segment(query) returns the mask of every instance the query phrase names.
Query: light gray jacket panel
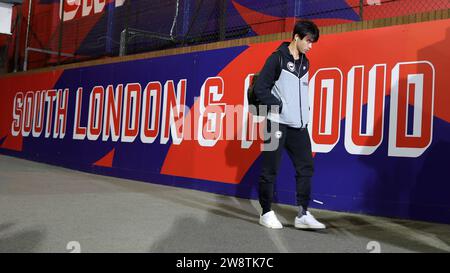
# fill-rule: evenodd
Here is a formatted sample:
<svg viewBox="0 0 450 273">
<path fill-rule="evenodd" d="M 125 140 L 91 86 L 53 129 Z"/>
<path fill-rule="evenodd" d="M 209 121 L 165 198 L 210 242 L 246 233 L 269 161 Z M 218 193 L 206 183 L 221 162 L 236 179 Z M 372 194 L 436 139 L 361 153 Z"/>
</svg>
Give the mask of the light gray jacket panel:
<svg viewBox="0 0 450 273">
<path fill-rule="evenodd" d="M 281 100 L 283 104 L 282 111 L 280 114 L 270 112 L 268 115 L 268 119 L 272 121 L 288 125 L 288 126 L 296 128 L 305 128 L 310 119 L 310 111 L 308 89 L 308 71 L 299 80 L 298 76 L 284 68 L 282 69 L 279 79 L 275 83 L 271 91 L 274 96 Z M 300 69 L 303 69 L 303 65 L 300 65 Z"/>
</svg>

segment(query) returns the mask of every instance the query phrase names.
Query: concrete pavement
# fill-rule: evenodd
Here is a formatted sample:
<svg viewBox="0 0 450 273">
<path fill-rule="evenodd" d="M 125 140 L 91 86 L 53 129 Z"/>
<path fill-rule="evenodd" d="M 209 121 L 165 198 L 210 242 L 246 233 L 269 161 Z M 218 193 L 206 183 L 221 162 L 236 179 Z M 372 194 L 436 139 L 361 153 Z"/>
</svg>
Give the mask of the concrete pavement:
<svg viewBox="0 0 450 273">
<path fill-rule="evenodd" d="M 300 231 L 292 226 L 298 208 L 287 205 L 274 205 L 274 209 L 285 227 L 281 230 L 270 230 L 258 225 L 259 205 L 256 201 L 185 189 L 91 174 L 7 156 L 0 154 L 0 252 L 69 252 L 78 250 L 82 252 L 360 252 L 365 253 L 379 250 L 383 252 L 450 252 L 450 225 L 402 220 L 320 210 L 312 210 L 313 214 L 328 226 L 327 230 L 318 232 Z"/>
</svg>

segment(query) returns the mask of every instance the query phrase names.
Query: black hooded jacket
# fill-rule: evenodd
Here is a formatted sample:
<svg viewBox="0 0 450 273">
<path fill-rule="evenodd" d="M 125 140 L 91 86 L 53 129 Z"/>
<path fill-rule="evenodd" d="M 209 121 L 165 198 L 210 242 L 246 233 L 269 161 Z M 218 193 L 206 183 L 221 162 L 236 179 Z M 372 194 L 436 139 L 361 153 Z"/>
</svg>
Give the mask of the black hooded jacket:
<svg viewBox="0 0 450 273">
<path fill-rule="evenodd" d="M 277 50 L 269 56 L 255 83 L 254 91 L 256 96 L 261 102 L 261 104 L 269 106 L 280 106 L 281 112 L 279 113 L 269 112 L 268 119 L 297 128 L 304 128 L 310 119 L 309 114 L 308 78 L 309 62 L 305 54 L 301 54 L 298 60 L 295 61 L 288 48 L 289 42 L 283 42 Z"/>
</svg>

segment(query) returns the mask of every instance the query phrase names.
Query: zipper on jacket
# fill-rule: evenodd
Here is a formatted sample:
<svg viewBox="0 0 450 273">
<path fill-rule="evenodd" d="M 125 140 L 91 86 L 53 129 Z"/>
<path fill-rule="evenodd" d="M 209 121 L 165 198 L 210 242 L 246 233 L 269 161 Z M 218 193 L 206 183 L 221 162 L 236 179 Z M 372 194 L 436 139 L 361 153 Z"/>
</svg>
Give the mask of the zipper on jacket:
<svg viewBox="0 0 450 273">
<path fill-rule="evenodd" d="M 303 127 L 303 123 L 302 108 L 301 91 L 301 80 L 300 76 L 301 72 L 303 57 L 303 55 L 301 55 L 301 62 L 298 71 L 299 88 L 299 96 L 300 110 L 301 126 L 302 129 Z M 295 66 L 295 58 L 294 60 L 294 68 Z"/>
</svg>

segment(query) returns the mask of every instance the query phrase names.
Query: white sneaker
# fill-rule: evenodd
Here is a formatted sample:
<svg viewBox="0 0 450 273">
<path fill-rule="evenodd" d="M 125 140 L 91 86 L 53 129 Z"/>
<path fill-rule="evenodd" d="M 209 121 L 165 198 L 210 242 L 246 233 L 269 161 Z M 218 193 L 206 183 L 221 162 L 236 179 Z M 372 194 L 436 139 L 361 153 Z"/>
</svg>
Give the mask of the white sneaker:
<svg viewBox="0 0 450 273">
<path fill-rule="evenodd" d="M 321 229 L 325 229 L 326 227 L 325 225 L 316 220 L 312 214 L 311 215 L 309 211 L 307 211 L 306 214 L 299 218 L 300 217 L 296 217 L 295 220 L 294 224 L 295 228 L 302 229 L 312 229 L 316 230 Z"/>
<path fill-rule="evenodd" d="M 277 218 L 273 210 L 270 211 L 261 216 L 260 217 L 259 223 L 264 226 L 268 228 L 276 229 L 280 229 L 284 227 L 282 225 L 281 223 Z"/>
</svg>

